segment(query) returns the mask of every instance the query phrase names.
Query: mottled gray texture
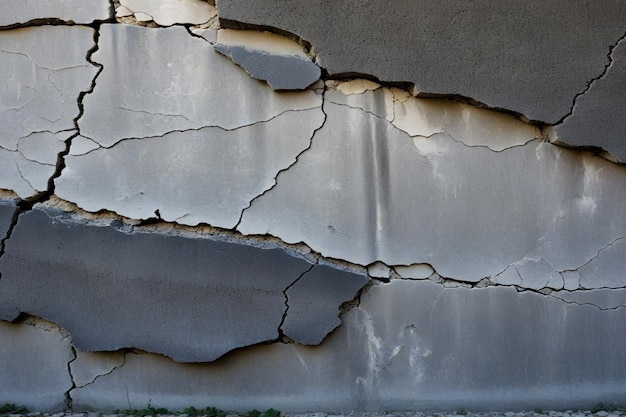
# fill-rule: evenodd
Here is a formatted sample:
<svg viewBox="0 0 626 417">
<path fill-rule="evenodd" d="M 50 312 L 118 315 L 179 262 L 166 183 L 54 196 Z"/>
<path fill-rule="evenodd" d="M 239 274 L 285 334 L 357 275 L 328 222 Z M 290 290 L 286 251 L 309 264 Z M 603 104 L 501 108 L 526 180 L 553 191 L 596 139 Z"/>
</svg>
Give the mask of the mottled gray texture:
<svg viewBox="0 0 626 417">
<path fill-rule="evenodd" d="M 251 78 L 227 58 L 217 53 L 209 43 L 200 38 L 191 36 L 184 27 L 177 26 L 163 29 L 152 29 L 138 26 L 116 25 L 103 25 L 100 31 L 99 49 L 93 56 L 93 60 L 104 65 L 104 69 L 98 79 L 97 89 L 84 99 L 85 112 L 79 123 L 82 135 L 105 147 L 110 147 L 122 139 L 160 136 L 170 132 L 197 129 L 210 126 L 217 126 L 229 130 L 271 119 L 288 110 L 300 110 L 321 107 L 321 97 L 312 91 L 296 93 L 276 93 L 267 85 Z"/>
<path fill-rule="evenodd" d="M 293 285 L 286 291 L 288 308 L 288 313 L 282 326 L 283 334 L 305 345 L 319 345 L 329 333 L 341 324 L 339 317 L 339 307 L 343 303 L 354 299 L 355 295 L 368 281 L 365 276 L 339 270 L 323 265 L 316 265 L 312 270 L 306 273 Z"/>
<path fill-rule="evenodd" d="M 66 400 L 65 393 L 72 388 L 72 382 L 68 369 L 68 364 L 73 358 L 70 341 L 55 327 L 42 322 L 36 325 L 20 324 L 12 324 L 0 320 L 0 404 L 11 403 L 26 407 L 32 411 L 59 411 L 66 408 Z"/>
<path fill-rule="evenodd" d="M 626 41 L 622 40 L 615 48 L 611 56 L 611 64 L 603 77 L 593 82 L 586 93 L 578 97 L 571 116 L 565 119 L 563 123 L 555 127 L 559 140 L 567 144 L 578 146 L 592 146 L 601 148 L 607 151 L 619 162 L 626 163 L 626 93 Z"/>
<path fill-rule="evenodd" d="M 69 365 L 73 381 L 76 387 L 82 387 L 91 383 L 97 378 L 103 375 L 110 373 L 118 367 L 124 365 L 125 361 L 125 355 L 123 351 L 109 352 L 87 352 L 78 350 L 75 352 L 76 358 Z"/>
<path fill-rule="evenodd" d="M 13 204 L 7 201 L 0 201 L 0 243 L 6 238 L 12 224 L 15 213 L 16 213 L 17 207 Z"/>
<path fill-rule="evenodd" d="M 255 201 L 244 213 L 239 230 L 245 234 L 269 233 L 290 243 L 305 242 L 325 256 L 367 265 L 378 260 L 390 266 L 427 262 L 443 277 L 475 282 L 485 277 L 494 276 L 515 264 L 530 288 L 562 288 L 563 283 L 557 273 L 552 279 L 541 272 L 575 270 L 594 258 L 600 249 L 626 234 L 626 188 L 626 168 L 588 154 L 560 148 L 537 141 L 495 152 L 484 146 L 467 146 L 465 137 L 453 138 L 446 134 L 412 138 L 383 119 L 365 111 L 327 103 L 324 108 L 328 119 L 313 139 L 311 148 L 300 156 L 298 163 L 278 177 L 277 185 Z M 626 257 L 616 257 L 612 264 L 597 263 L 599 270 L 589 275 L 590 287 L 603 286 L 602 275 L 610 274 L 624 287 L 626 279 L 622 272 L 626 266 Z"/>
<path fill-rule="evenodd" d="M 283 291 L 311 265 L 278 249 L 263 249 L 205 239 L 195 239 L 142 233 L 126 234 L 109 227 L 97 227 L 63 222 L 60 214 L 49 213 L 36 209 L 21 216 L 10 240 L 11 244 L 0 261 L 0 319 L 13 320 L 22 312 L 42 317 L 59 324 L 71 334 L 73 343 L 78 349 L 107 351 L 133 347 L 164 354 L 183 362 L 210 361 L 235 348 L 275 339 L 286 307 Z"/>
<path fill-rule="evenodd" d="M 353 0 L 329 2 L 323 0 L 280 2 L 272 0 L 262 0 L 251 3 L 245 0 L 218 1 L 219 16 L 223 19 L 279 28 L 297 35 L 312 44 L 318 56 L 319 64 L 331 74 L 356 73 L 370 74 L 382 80 L 413 82 L 419 91 L 440 94 L 456 94 L 469 97 L 492 106 L 517 111 L 532 119 L 555 123 L 569 112 L 576 94 L 584 90 L 587 82 L 601 74 L 606 63 L 609 46 L 617 42 L 626 33 L 626 3 L 616 0 L 601 2 L 541 1 L 508 2 L 476 1 L 470 3 L 453 1 L 423 0 L 408 2 L 389 2 Z"/>
<path fill-rule="evenodd" d="M 107 0 L 3 0 L 0 4 L 0 27 L 26 23 L 35 20 L 47 20 L 51 19 L 77 23 L 90 23 L 96 20 L 103 20 L 109 18 L 109 9 L 110 5 Z"/>
<path fill-rule="evenodd" d="M 215 127 L 183 132 L 175 132 L 159 137 L 123 141 L 109 149 L 100 148 L 80 156 L 85 144 L 81 142 L 73 143 L 62 175 L 56 182 L 56 194 L 92 212 L 107 209 L 131 218 L 140 219 L 159 217 L 167 221 L 190 225 L 205 223 L 218 227 L 233 228 L 252 199 L 273 186 L 277 173 L 294 163 L 297 155 L 308 147 L 314 130 L 323 124 L 324 114 L 318 109 L 286 112 L 269 121 L 230 131 Z"/>
<path fill-rule="evenodd" d="M 75 132 L 74 120 L 79 114 L 78 99 L 81 91 L 88 91 L 97 72 L 98 68 L 89 63 L 86 58 L 88 51 L 94 47 L 94 30 L 87 27 L 71 26 L 45 26 L 41 27 L 0 31 L 0 72 L 4 80 L 0 85 L 0 188 L 12 189 L 22 198 L 31 197 L 47 189 L 49 179 L 55 172 L 58 154 L 65 149 L 64 141 Z"/>
<path fill-rule="evenodd" d="M 360 305 L 343 315 L 343 323 L 321 346 L 311 347 L 279 344 L 252 347 L 231 354 L 211 364 L 195 366 L 177 364 L 157 355 L 126 354 L 126 364 L 88 386 L 71 391 L 75 407 L 105 410 L 124 404 L 132 408 L 140 408 L 149 403 L 177 410 L 189 406 L 204 407 L 208 404 L 224 409 L 240 410 L 276 408 L 285 411 L 421 410 L 426 411 L 551 409 L 590 407 L 600 403 L 619 403 L 626 393 L 624 344 L 626 335 L 626 308 L 604 311 L 590 305 L 569 304 L 552 297 L 530 292 L 518 293 L 513 288 L 449 289 L 429 281 L 399 280 L 375 286 L 362 296 Z M 126 386 L 132 383 L 134 389 L 128 392 Z"/>
<path fill-rule="evenodd" d="M 625 265 L 626 259 L 626 238 L 622 237 L 598 251 L 597 256 L 592 259 L 579 269 L 580 275 L 580 286 L 583 288 L 597 288 L 601 287 L 612 288 L 621 288 L 626 287 L 625 283 L 626 279 L 626 269 Z"/>
<path fill-rule="evenodd" d="M 252 50 L 245 47 L 215 44 L 215 49 L 229 58 L 242 67 L 254 78 L 265 81 L 275 90 L 301 90 L 306 88 L 319 79 L 320 75 L 320 68 L 308 59 L 297 56 L 281 55 L 276 55 L 261 51 Z"/>
</svg>

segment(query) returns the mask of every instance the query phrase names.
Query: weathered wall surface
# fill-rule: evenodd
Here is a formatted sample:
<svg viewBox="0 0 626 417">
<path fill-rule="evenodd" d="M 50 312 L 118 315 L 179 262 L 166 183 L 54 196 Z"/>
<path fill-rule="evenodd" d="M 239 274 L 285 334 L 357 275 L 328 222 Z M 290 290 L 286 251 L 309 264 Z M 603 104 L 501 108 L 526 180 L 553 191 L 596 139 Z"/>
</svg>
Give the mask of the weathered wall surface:
<svg viewBox="0 0 626 417">
<path fill-rule="evenodd" d="M 0 10 L 0 400 L 39 409 L 111 410 L 117 408 L 212 406 L 234 410 L 274 408 L 293 411 L 513 409 L 586 407 L 600 402 L 626 404 L 626 124 L 624 116 L 626 9 L 623 3 L 526 2 L 522 4 L 435 2 L 278 2 L 139 0 L 66 2 L 4 2 Z"/>
</svg>

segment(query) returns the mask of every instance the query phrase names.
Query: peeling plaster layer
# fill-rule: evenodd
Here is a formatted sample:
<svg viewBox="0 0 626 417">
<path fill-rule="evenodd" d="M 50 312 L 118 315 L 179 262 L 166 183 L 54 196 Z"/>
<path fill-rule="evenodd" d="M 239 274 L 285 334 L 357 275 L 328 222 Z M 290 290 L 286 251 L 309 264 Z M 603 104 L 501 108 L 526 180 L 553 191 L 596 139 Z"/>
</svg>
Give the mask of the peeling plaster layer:
<svg viewBox="0 0 626 417">
<path fill-rule="evenodd" d="M 311 61 L 302 48 L 295 41 L 269 32 L 251 31 L 219 30 L 217 37 L 216 50 L 231 59 L 243 68 L 254 78 L 266 81 L 275 90 L 301 90 L 308 87 L 319 79 L 321 74 L 320 68 Z"/>
<path fill-rule="evenodd" d="M 43 20 L 56 19 L 68 22 L 81 23 L 90 23 L 96 20 L 103 20 L 109 18 L 109 9 L 110 5 L 107 0 L 48 0 L 44 1 L 38 0 L 3 0 L 0 11 L 0 27 L 26 23 L 35 20 Z"/>
<path fill-rule="evenodd" d="M 442 276 L 472 282 L 498 274 L 514 263 L 550 266 L 550 270 L 559 272 L 579 268 L 597 255 L 599 250 L 626 235 L 626 192 L 623 185 L 626 181 L 626 169 L 591 155 L 559 148 L 537 141 L 495 152 L 486 147 L 465 145 L 472 132 L 456 139 L 445 133 L 413 138 L 392 126 L 387 120 L 359 109 L 327 103 L 324 108 L 327 115 L 326 122 L 313 139 L 311 148 L 300 156 L 298 163 L 278 177 L 277 185 L 258 199 L 245 211 L 238 229 L 245 234 L 272 234 L 289 243 L 304 242 L 327 257 L 338 258 L 364 265 L 380 260 L 389 266 L 428 263 Z M 621 286 L 626 285 L 624 271 L 626 258 L 617 258 L 614 264 L 598 264 L 604 274 L 612 274 Z M 597 270 L 590 282 L 600 279 Z"/>
<path fill-rule="evenodd" d="M 58 328 L 42 323 L 36 325 L 24 324 L 12 324 L 0 320 L 0 379 L 0 400 L 3 404 L 9 401 L 26 407 L 32 411 L 44 411 L 51 412 L 65 409 L 66 393 L 72 386 L 72 381 L 68 369 L 68 362 L 74 358 L 70 342 Z"/>
<path fill-rule="evenodd" d="M 258 346 L 232 353 L 211 364 L 188 366 L 156 355 L 127 353 L 125 364 L 87 386 L 71 391 L 75 407 L 83 409 L 108 410 L 127 403 L 132 408 L 144 407 L 150 401 L 153 406 L 180 409 L 190 406 L 204 407 L 208 404 L 224 409 L 239 410 L 279 407 L 284 410 L 312 410 L 323 411 L 394 410 L 453 411 L 466 407 L 476 410 L 583 407 L 603 402 L 618 403 L 626 393 L 623 377 L 626 361 L 622 348 L 626 340 L 626 309 L 602 311 L 593 306 L 569 304 L 552 297 L 529 292 L 517 293 L 513 288 L 493 287 L 479 289 L 449 288 L 427 281 L 397 281 L 375 286 L 363 295 L 359 306 L 344 314 L 343 325 L 318 347 L 279 344 Z M 131 383 L 134 390 L 125 390 Z M 169 377 L 154 378 L 155 374 Z"/>
<path fill-rule="evenodd" d="M 330 74 L 359 73 L 372 75 L 383 81 L 413 82 L 419 91 L 427 93 L 461 95 L 495 107 L 517 111 L 532 119 L 554 124 L 569 113 L 575 96 L 584 90 L 587 82 L 600 75 L 606 63 L 608 48 L 626 33 L 626 3 L 618 0 L 576 3 L 567 0 L 510 2 L 497 3 L 487 0 L 468 2 L 425 0 L 389 3 L 372 0 L 352 0 L 329 3 L 321 0 L 281 2 L 262 0 L 251 3 L 246 0 L 218 1 L 219 14 L 223 24 L 229 20 L 278 28 L 292 33 L 309 42 L 318 55 L 318 64 L 327 69 Z"/>
<path fill-rule="evenodd" d="M 280 326 L 287 310 L 284 292 L 312 265 L 279 249 L 263 249 L 206 239 L 193 239 L 155 234 L 135 233 L 127 234 L 110 227 L 87 226 L 67 219 L 61 212 L 37 208 L 20 216 L 4 255 L 0 260 L 0 319 L 13 321 L 22 313 L 38 316 L 59 324 L 69 332 L 76 348 L 87 351 L 109 351 L 132 347 L 167 355 L 180 362 L 212 361 L 233 349 L 278 339 Z M 328 333 L 336 326 L 338 305 L 344 300 L 353 298 L 364 283 L 361 276 L 360 286 L 346 286 L 339 279 L 332 283 L 313 267 L 315 282 L 328 286 L 328 290 L 310 294 L 314 307 L 307 306 L 309 299 L 295 295 L 295 300 L 287 303 L 297 313 L 293 319 L 287 316 L 295 336 L 308 334 L 298 326 L 308 326 L 311 322 L 304 317 L 304 311 L 319 314 L 319 304 L 329 302 L 318 298 L 329 293 L 341 294 L 322 326 Z"/>
<path fill-rule="evenodd" d="M 43 27 L 17 29 L 0 32 L 0 70 L 4 81 L 0 86 L 0 188 L 12 189 L 22 198 L 28 198 L 46 190 L 48 181 L 55 171 L 58 154 L 66 147 L 64 141 L 75 133 L 74 119 L 79 115 L 78 99 L 80 92 L 89 90 L 98 69 L 86 60 L 87 53 L 94 45 L 94 32 L 91 28 L 75 26 L 45 26 Z"/>
<path fill-rule="evenodd" d="M 168 0 L 120 0 L 121 5 L 139 20 L 143 20 L 142 15 L 149 16 L 148 20 L 152 20 L 160 26 L 170 26 L 176 24 L 201 24 L 207 22 L 218 14 L 215 7 L 206 1 L 198 0 L 178 0 L 174 1 Z"/>
<path fill-rule="evenodd" d="M 626 89 L 626 40 L 622 40 L 614 49 L 611 58 L 611 64 L 603 78 L 594 81 L 586 92 L 576 100 L 572 115 L 564 120 L 564 122 L 556 127 L 559 141 L 576 146 L 592 146 L 601 148 L 607 151 L 619 162 L 626 163 L 626 120 L 624 116 L 626 112 L 626 97 L 624 93 Z"/>
<path fill-rule="evenodd" d="M 94 141 L 104 147 L 109 147 L 123 139 L 160 136 L 169 132 L 217 126 L 227 129 L 233 129 L 269 120 L 288 110 L 302 110 L 320 107 L 323 98 L 312 91 L 296 93 L 276 93 L 267 85 L 251 78 L 231 61 L 214 51 L 213 47 L 203 39 L 191 36 L 184 27 L 153 29 L 137 26 L 115 25 L 103 25 L 100 32 L 99 49 L 92 57 L 94 61 L 103 64 L 104 68 L 98 79 L 97 89 L 83 100 L 85 112 L 79 123 L 81 135 Z"/>
<path fill-rule="evenodd" d="M 56 182 L 56 192 L 58 196 L 74 202 L 88 211 L 96 212 L 104 208 L 131 218 L 142 219 L 159 217 L 164 220 L 193 226 L 202 223 L 225 228 L 235 227 L 243 211 L 255 197 L 273 186 L 278 172 L 294 163 L 298 154 L 307 149 L 314 131 L 322 125 L 324 118 L 323 110 L 317 109 L 283 113 L 270 121 L 229 131 L 219 128 L 207 128 L 184 132 L 176 132 L 157 137 L 122 141 L 110 149 L 100 148 L 83 155 L 77 155 L 86 145 L 82 142 L 72 144 L 64 172 Z"/>
</svg>

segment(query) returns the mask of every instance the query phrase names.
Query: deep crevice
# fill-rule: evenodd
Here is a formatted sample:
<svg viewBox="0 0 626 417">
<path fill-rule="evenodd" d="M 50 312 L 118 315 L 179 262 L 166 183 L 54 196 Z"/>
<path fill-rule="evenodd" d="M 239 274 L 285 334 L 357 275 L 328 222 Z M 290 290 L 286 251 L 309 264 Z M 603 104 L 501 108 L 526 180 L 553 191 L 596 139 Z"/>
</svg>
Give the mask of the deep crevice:
<svg viewBox="0 0 626 417">
<path fill-rule="evenodd" d="M 282 328 L 287 317 L 288 312 L 290 307 L 287 293 L 289 289 L 293 286 L 299 281 L 308 273 L 313 270 L 314 267 L 318 265 L 318 261 L 312 265 L 308 269 L 303 272 L 290 284 L 283 290 L 285 309 L 280 323 L 278 327 L 278 332 L 279 336 L 277 341 L 281 341 L 285 343 L 297 343 L 292 339 L 285 335 Z"/>
</svg>

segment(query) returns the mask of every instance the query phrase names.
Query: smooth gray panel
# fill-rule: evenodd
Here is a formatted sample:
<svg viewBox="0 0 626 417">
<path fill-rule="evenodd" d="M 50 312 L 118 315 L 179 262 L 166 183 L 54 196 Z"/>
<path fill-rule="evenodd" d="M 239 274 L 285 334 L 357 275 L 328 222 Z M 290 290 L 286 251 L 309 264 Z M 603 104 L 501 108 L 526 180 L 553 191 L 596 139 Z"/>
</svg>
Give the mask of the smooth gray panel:
<svg viewBox="0 0 626 417">
<path fill-rule="evenodd" d="M 90 23 L 96 20 L 103 20 L 109 18 L 109 13 L 110 3 L 105 0 L 3 0 L 0 4 L 0 26 L 8 26 L 23 23 L 27 23 L 33 20 L 40 20 L 57 19 L 80 24 Z"/>
</svg>

